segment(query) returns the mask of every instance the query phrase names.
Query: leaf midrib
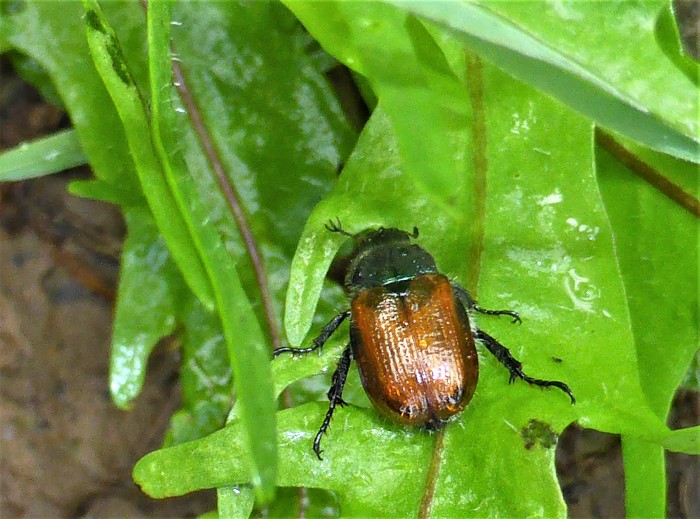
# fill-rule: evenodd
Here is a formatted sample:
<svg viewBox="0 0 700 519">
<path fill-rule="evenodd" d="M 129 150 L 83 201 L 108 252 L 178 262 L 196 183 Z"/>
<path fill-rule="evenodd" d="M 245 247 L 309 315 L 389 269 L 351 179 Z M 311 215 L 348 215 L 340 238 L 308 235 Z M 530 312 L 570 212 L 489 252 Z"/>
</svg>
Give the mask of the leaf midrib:
<svg viewBox="0 0 700 519">
<path fill-rule="evenodd" d="M 469 221 L 472 222 L 470 246 L 467 254 L 468 266 L 467 289 L 476 298 L 484 241 L 486 210 L 487 176 L 488 166 L 486 121 L 484 108 L 483 73 L 482 62 L 478 56 L 465 49 L 467 86 L 472 112 L 471 138 L 473 178 L 473 206 Z M 430 516 L 440 469 L 444 447 L 445 427 L 437 432 L 418 513 L 419 519 L 426 519 Z"/>
</svg>

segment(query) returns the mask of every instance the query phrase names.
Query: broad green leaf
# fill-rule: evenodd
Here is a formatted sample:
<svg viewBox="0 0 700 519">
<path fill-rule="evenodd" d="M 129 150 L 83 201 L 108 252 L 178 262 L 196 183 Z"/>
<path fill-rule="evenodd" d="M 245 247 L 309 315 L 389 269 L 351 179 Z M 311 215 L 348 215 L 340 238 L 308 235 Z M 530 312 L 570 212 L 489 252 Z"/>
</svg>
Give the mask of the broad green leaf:
<svg viewBox="0 0 700 519">
<path fill-rule="evenodd" d="M 644 404 L 634 371 L 629 369 L 633 356 L 623 292 L 613 252 L 611 236 L 597 189 L 593 165 L 591 123 L 484 64 L 483 69 L 474 66 L 470 82 L 484 81 L 474 111 L 484 111 L 483 122 L 473 130 L 480 136 L 475 152 L 486 156 L 474 175 L 483 177 L 484 217 L 478 296 L 482 306 L 517 309 L 524 323 L 514 331 L 508 322 L 480 319 L 478 324 L 502 339 L 529 372 L 541 378 L 565 380 L 578 398 L 574 407 L 558 394 L 528 395 L 534 389 L 520 383 L 508 389 L 502 369 L 488 357 L 482 365 L 482 375 L 473 404 L 465 411 L 464 427 L 453 427 L 446 433 L 442 465 L 431 510 L 434 516 L 453 515 L 466 508 L 484 515 L 564 515 L 564 509 L 553 468 L 553 450 L 524 447 L 521 434 L 533 419 L 543 423 L 556 434 L 575 418 L 600 430 L 625 428 L 627 407 L 620 405 L 619 398 Z M 467 492 L 454 489 L 454 481 L 475 481 L 465 503 L 456 504 L 457 496 Z M 572 216 L 590 226 L 590 234 L 573 232 L 566 222 Z M 525 495 L 535 489 L 544 494 L 533 500 Z M 608 357 L 604 369 L 594 368 L 602 357 Z M 491 499 L 488 488 L 500 496 L 498 500 Z M 472 444 L 466 454 L 462 454 L 466 442 Z M 636 420 L 649 420 L 642 411 Z M 521 474 L 517 482 L 507 474 Z M 479 434 L 487 426 L 490 434 Z M 596 371 L 595 381 L 589 374 Z"/>
<path fill-rule="evenodd" d="M 700 332 L 698 328 L 698 248 L 692 245 L 697 243 L 698 218 L 672 200 L 661 191 L 666 185 L 651 185 L 600 145 L 596 157 L 601 188 L 613 228 L 619 260 L 627 295 L 635 340 L 642 387 L 650 405 L 660 418 L 665 419 L 675 391 L 683 379 L 700 343 Z M 682 188 L 674 179 L 696 178 L 695 190 L 688 194 L 697 196 L 697 167 L 669 157 L 658 157 L 653 161 L 640 150 L 637 158 L 654 169 L 660 177 Z"/>
<path fill-rule="evenodd" d="M 29 143 L 24 143 L 13 149 L 0 154 L 0 181 L 17 181 L 51 174 L 84 164 L 86 159 L 82 152 L 80 145 L 74 130 L 64 130 L 53 135 L 36 140 Z"/>
<path fill-rule="evenodd" d="M 173 332 L 176 324 L 177 307 L 184 291 L 180 275 L 173 264 L 169 253 L 148 211 L 143 208 L 133 208 L 126 211 L 127 235 L 121 257 L 121 268 L 114 321 L 110 371 L 110 390 L 113 400 L 118 407 L 128 408 L 133 399 L 139 394 L 144 380 L 148 358 L 152 349 L 161 338 Z"/>
<path fill-rule="evenodd" d="M 698 249 L 692 245 L 697 239 L 697 217 L 669 197 L 680 191 L 688 197 L 697 196 L 697 168 L 693 165 L 627 143 L 627 148 L 611 146 L 607 139 L 597 149 L 598 176 L 615 235 L 616 247 L 626 289 L 634 333 L 642 387 L 649 405 L 661 419 L 666 419 L 673 396 L 700 344 L 698 328 Z M 625 434 L 622 438 L 626 493 L 626 509 L 630 517 L 664 516 L 666 508 L 666 484 L 663 447 Z M 691 450 L 693 436 L 689 436 L 682 450 Z M 695 432 L 695 450 L 700 437 L 700 432 Z M 689 183 L 694 177 L 696 185 Z"/>
<path fill-rule="evenodd" d="M 655 24 L 667 2 L 660 0 L 641 2 L 571 2 L 564 4 L 555 1 L 537 2 L 390 2 L 400 8 L 446 27 L 473 51 L 505 70 L 511 75 L 546 92 L 600 123 L 652 148 L 696 163 L 700 162 L 697 88 L 693 81 L 666 56 L 656 41 Z"/>
<path fill-rule="evenodd" d="M 572 409 L 561 395 L 547 394 L 545 403 L 530 397 L 531 389 L 522 384 L 508 389 L 502 369 L 486 356 L 477 395 L 459 423 L 448 430 L 432 513 L 439 516 L 459 513 L 455 506 L 473 509 L 483 502 L 479 512 L 522 514 L 533 501 L 517 493 L 537 487 L 545 494 L 534 501 L 548 504 L 549 513 L 562 513 L 562 502 L 551 467 L 551 452 L 525 453 L 519 433 L 535 416 L 557 432 L 576 417 L 596 428 L 613 432 L 642 430 L 662 442 L 663 426 L 646 407 L 635 369 L 635 357 L 625 301 L 605 212 L 597 188 L 592 151 L 592 124 L 486 67 L 488 73 L 482 86 L 483 98 L 475 97 L 487 117 L 473 133 L 488 137 L 474 142 L 487 159 L 476 164 L 492 165 L 479 173 L 487 178 L 474 186 L 486 185 L 486 219 L 471 224 L 485 229 L 480 282 L 482 304 L 494 307 L 516 307 L 529 325 L 517 330 L 520 345 L 555 345 L 555 350 L 520 346 L 513 352 L 542 377 L 566 380 L 576 392 L 579 403 Z M 445 233 L 445 217 L 432 208 L 417 206 L 417 187 L 397 169 L 395 147 L 385 141 L 391 126 L 376 113 L 344 170 L 334 196 L 324 201 L 310 218 L 293 266 L 288 307 L 301 308 L 299 315 L 313 308 L 314 297 L 309 287 L 317 287 L 338 245 L 336 237 L 323 232 L 322 223 L 332 216 L 339 216 L 349 231 L 380 224 L 409 228 L 415 223 L 421 230 L 421 240 L 436 256 L 440 268 L 464 282 L 468 277 L 462 266 L 471 248 L 459 231 Z M 533 479 L 502 487 L 503 500 L 491 502 L 487 499 L 495 485 L 507 485 L 509 472 L 529 474 Z M 497 337 L 516 337 L 506 323 L 494 322 L 487 325 L 501 331 Z M 305 330 L 298 323 L 288 322 L 290 337 Z M 492 430 L 500 423 L 497 434 L 479 435 L 484 423 Z M 454 481 L 469 481 L 469 490 L 455 488 Z M 371 217 L 379 202 L 383 217 Z M 471 497 L 460 505 L 455 493 Z M 400 196 L 402 188 L 413 193 L 413 198 Z M 355 214 L 367 215 L 362 223 L 352 219 Z M 361 180 L 371 170 L 372 184 Z M 462 245 L 448 242 L 461 235 Z M 571 217 L 580 222 L 574 230 L 570 224 Z M 552 362 L 552 356 L 563 360 L 563 366 Z M 296 289 L 296 277 L 306 283 Z M 440 238 L 429 246 L 431 234 Z M 601 358 L 607 359 L 602 369 L 598 362 Z M 539 455 L 538 463 L 528 456 Z M 508 456 L 486 455 L 505 452 Z M 499 396 L 499 387 L 508 393 Z"/>
<path fill-rule="evenodd" d="M 342 515 L 379 516 L 408 516 L 417 505 L 412 485 L 421 485 L 424 468 L 428 462 L 430 436 L 406 431 L 385 429 L 382 421 L 370 410 L 347 413 L 333 425 L 334 449 L 329 446 L 323 465 L 319 462 L 310 448 L 317 424 L 312 418 L 324 415 L 326 404 L 313 403 L 278 413 L 280 457 L 280 469 L 278 482 L 280 486 L 309 486 L 309 471 L 312 467 L 315 474 L 313 486 L 333 489 L 343 502 L 344 495 L 366 487 L 373 480 L 381 480 L 381 486 L 363 494 L 364 500 L 351 508 L 341 507 Z M 250 466 L 244 456 L 230 456 L 241 451 L 241 431 L 240 423 L 234 423 L 206 438 L 151 453 L 138 462 L 134 470 L 134 479 L 147 494 L 156 497 L 179 495 L 202 488 L 227 485 L 227 481 L 250 479 Z M 173 470 L 179 470 L 182 477 L 175 479 L 163 477 Z M 377 456 L 376 452 L 391 452 L 392 456 Z M 372 448 L 367 448 L 367 441 L 372 442 Z"/>
<path fill-rule="evenodd" d="M 402 517 L 414 515 L 417 505 L 414 486 L 424 484 L 422 469 L 429 463 L 429 453 L 432 436 L 425 433 L 413 433 L 403 429 L 392 429 L 371 410 L 359 410 L 349 413 L 336 420 L 332 429 L 333 446 L 328 446 L 324 462 L 319 462 L 309 448 L 317 425 L 310 417 L 324 415 L 326 405 L 321 403 L 313 403 L 279 412 L 280 475 L 279 484 L 283 486 L 299 486 L 308 484 L 309 471 L 313 472 L 314 486 L 333 489 L 343 502 L 348 502 L 347 495 L 359 488 L 366 488 L 372 483 L 379 483 L 362 494 L 357 502 L 350 502 L 350 506 L 341 506 L 341 515 L 365 517 Z M 240 451 L 242 434 L 240 424 L 233 423 L 226 428 L 206 438 L 151 453 L 140 460 L 133 471 L 135 480 L 147 494 L 159 498 L 180 495 L 200 489 L 227 485 L 229 481 L 249 479 L 250 468 L 244 456 L 230 456 Z M 485 505 L 499 497 L 495 491 Z M 179 478 L 167 477 L 174 472 L 181 474 Z M 542 450 L 541 445 L 533 446 L 533 451 Z M 452 484 L 459 485 L 464 483 L 455 479 Z M 376 453 L 392 453 L 387 457 Z"/>
<path fill-rule="evenodd" d="M 216 180 L 216 167 L 224 171 L 224 184 L 234 188 L 263 262 L 273 312 L 279 323 L 291 258 L 310 207 L 329 191 L 340 162 L 347 154 L 353 137 L 327 84 L 305 52 L 308 37 L 282 5 L 270 3 L 234 4 L 212 2 L 194 5 L 185 2 L 173 4 L 173 50 L 182 67 L 187 86 L 195 102 L 205 135 L 216 154 L 216 163 L 201 153 L 200 137 L 185 124 L 189 107 L 173 99 L 179 114 L 176 124 L 183 132 L 170 149 L 180 149 L 199 192 L 199 197 L 210 210 L 200 225 L 216 226 L 227 247 L 239 262 L 238 268 L 243 284 L 254 303 L 259 321 L 267 320 L 259 284 L 231 214 L 230 204 L 226 201 Z M 273 71 L 274 74 L 250 74 L 250 67 Z M 237 58 L 212 61 L 218 55 Z"/>
<path fill-rule="evenodd" d="M 96 0 L 84 0 L 87 38 L 93 60 L 114 102 L 124 125 L 130 149 L 143 190 L 155 219 L 184 277 L 193 291 L 206 306 L 213 307 L 213 299 L 211 283 L 192 243 L 192 238 L 163 175 L 162 166 L 153 147 L 151 133 L 142 96 L 130 72 L 118 39 Z"/>
</svg>

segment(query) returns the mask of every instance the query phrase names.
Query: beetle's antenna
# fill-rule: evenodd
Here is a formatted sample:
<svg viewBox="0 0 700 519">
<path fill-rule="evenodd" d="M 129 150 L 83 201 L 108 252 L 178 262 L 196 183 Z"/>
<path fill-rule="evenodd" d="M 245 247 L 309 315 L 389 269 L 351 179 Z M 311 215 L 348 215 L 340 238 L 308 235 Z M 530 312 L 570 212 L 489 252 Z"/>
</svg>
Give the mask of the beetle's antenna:
<svg viewBox="0 0 700 519">
<path fill-rule="evenodd" d="M 329 221 L 325 226 L 328 231 L 338 233 L 350 237 L 354 236 L 342 228 L 342 224 L 337 216 L 335 220 L 331 219 Z"/>
<path fill-rule="evenodd" d="M 409 234 L 409 237 L 413 239 L 414 239 L 418 238 L 419 234 L 419 231 L 417 227 L 415 226 L 414 225 L 412 234 Z"/>
</svg>

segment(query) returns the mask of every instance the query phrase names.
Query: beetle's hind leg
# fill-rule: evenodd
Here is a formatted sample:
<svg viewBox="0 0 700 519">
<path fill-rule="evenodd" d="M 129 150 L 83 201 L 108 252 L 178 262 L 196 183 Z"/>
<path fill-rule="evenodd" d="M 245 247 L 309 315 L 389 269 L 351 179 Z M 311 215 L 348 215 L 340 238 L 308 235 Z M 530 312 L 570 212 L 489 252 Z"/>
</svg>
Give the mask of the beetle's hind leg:
<svg viewBox="0 0 700 519">
<path fill-rule="evenodd" d="M 474 299 L 470 296 L 466 290 L 457 284 L 453 284 L 454 289 L 459 299 L 465 307 L 466 309 L 475 311 L 487 315 L 507 315 L 513 318 L 513 323 L 520 322 L 522 321 L 517 312 L 509 310 L 491 310 L 480 307 Z"/>
<path fill-rule="evenodd" d="M 519 378 L 533 385 L 544 387 L 557 387 L 569 396 L 573 405 L 576 399 L 567 384 L 559 381 L 552 381 L 533 378 L 525 374 L 522 369 L 522 364 L 516 359 L 512 355 L 509 350 L 490 335 L 480 330 L 474 335 L 476 339 L 480 340 L 495 357 L 509 370 L 510 374 L 509 382 L 512 383 L 515 379 Z"/>
<path fill-rule="evenodd" d="M 329 338 L 337 329 L 345 319 L 352 313 L 348 310 L 337 315 L 328 323 L 324 327 L 321 331 L 318 337 L 313 340 L 313 345 L 306 348 L 297 348 L 283 347 L 275 349 L 273 353 L 273 357 L 276 357 L 283 353 L 290 353 L 294 355 L 309 353 L 322 348 L 322 347 Z"/>
<path fill-rule="evenodd" d="M 342 393 L 348 373 L 352 356 L 352 351 L 349 344 L 344 351 L 332 376 L 332 384 L 327 394 L 330 404 L 328 410 L 321 426 L 315 437 L 313 444 L 313 449 L 319 459 L 322 460 L 320 446 L 321 439 L 328 429 L 334 411 L 337 405 L 343 406 L 348 404 L 342 400 Z"/>
</svg>

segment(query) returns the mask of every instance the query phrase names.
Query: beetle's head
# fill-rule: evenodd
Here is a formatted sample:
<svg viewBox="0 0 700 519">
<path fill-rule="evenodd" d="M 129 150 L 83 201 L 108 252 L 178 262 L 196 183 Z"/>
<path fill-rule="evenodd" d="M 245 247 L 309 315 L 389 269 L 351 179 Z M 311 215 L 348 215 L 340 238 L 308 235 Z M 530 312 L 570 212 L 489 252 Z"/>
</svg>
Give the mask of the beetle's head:
<svg viewBox="0 0 700 519">
<path fill-rule="evenodd" d="M 380 227 L 376 229 L 369 229 L 353 235 L 354 247 L 354 254 L 360 254 L 364 251 L 376 247 L 382 247 L 397 244 L 409 243 L 411 239 L 418 238 L 418 230 L 415 226 L 412 233 L 400 230 L 401 229 Z"/>
<path fill-rule="evenodd" d="M 353 238 L 354 245 L 345 279 L 346 289 L 351 293 L 355 293 L 363 289 L 390 284 L 411 279 L 417 275 L 437 271 L 433 258 L 417 244 L 412 244 L 411 240 L 418 237 L 418 229 L 414 227 L 413 232 L 409 233 L 395 228 L 383 228 L 369 229 L 353 235 L 343 230 L 339 223 L 331 222 L 327 227 L 330 231 L 339 233 Z"/>
<path fill-rule="evenodd" d="M 330 220 L 325 226 L 328 231 L 344 235 L 353 238 L 354 244 L 353 256 L 361 253 L 365 250 L 375 247 L 403 243 L 408 243 L 419 236 L 418 228 L 414 226 L 412 233 L 409 233 L 396 228 L 391 228 L 379 227 L 375 229 L 369 229 L 353 234 L 343 229 L 340 220 L 336 218 L 336 220 Z"/>
</svg>

